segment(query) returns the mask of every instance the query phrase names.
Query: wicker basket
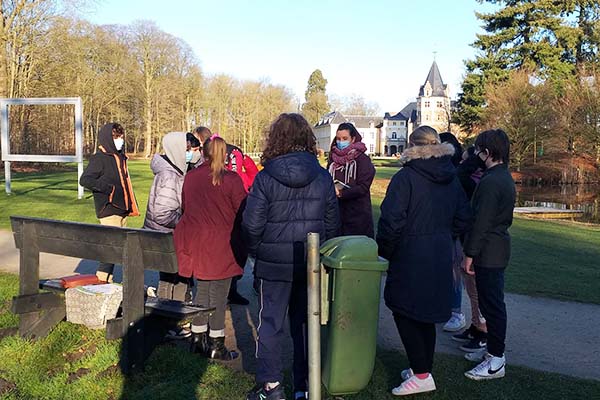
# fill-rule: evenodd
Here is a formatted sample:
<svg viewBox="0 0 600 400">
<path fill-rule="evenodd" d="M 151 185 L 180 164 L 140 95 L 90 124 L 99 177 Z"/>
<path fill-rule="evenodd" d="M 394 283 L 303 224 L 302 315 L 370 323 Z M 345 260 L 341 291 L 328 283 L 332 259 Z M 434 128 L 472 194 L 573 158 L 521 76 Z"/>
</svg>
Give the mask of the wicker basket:
<svg viewBox="0 0 600 400">
<path fill-rule="evenodd" d="M 83 286 L 67 289 L 65 293 L 67 321 L 78 324 L 82 324 L 92 329 L 101 329 L 106 327 L 106 320 L 115 318 L 123 297 L 122 286 L 117 284 L 103 284 L 101 285 L 91 285 Z"/>
</svg>

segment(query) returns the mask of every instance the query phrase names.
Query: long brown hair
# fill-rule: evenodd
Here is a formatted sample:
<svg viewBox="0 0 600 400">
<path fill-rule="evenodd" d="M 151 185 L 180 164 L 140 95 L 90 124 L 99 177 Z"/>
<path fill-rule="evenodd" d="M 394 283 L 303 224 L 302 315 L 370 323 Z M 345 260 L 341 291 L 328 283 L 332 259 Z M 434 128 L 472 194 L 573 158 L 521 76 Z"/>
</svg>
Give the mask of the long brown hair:
<svg viewBox="0 0 600 400">
<path fill-rule="evenodd" d="M 203 152 L 205 157 L 210 164 L 210 167 L 213 185 L 216 186 L 221 184 L 226 170 L 225 168 L 226 152 L 226 143 L 221 137 L 216 137 L 211 140 L 207 140 L 203 148 Z"/>
<path fill-rule="evenodd" d="M 315 137 L 310 125 L 302 115 L 294 113 L 283 113 L 274 120 L 269 129 L 266 145 L 262 157 L 262 162 L 270 160 L 278 156 L 298 151 L 306 151 L 316 155 L 318 154 Z"/>
</svg>

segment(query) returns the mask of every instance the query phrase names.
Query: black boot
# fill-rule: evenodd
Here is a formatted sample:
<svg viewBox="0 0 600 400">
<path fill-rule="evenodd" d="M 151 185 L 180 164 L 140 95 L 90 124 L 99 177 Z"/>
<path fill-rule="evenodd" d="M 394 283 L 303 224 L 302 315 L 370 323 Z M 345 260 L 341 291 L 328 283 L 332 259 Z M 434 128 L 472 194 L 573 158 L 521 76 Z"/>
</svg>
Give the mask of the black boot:
<svg viewBox="0 0 600 400">
<path fill-rule="evenodd" d="M 225 343 L 225 337 L 220 337 L 216 338 L 210 337 L 208 339 L 208 349 L 207 356 L 212 359 L 227 361 L 235 360 L 239 355 L 236 351 L 232 351 L 226 348 Z"/>
<path fill-rule="evenodd" d="M 190 352 L 200 354 L 207 357 L 208 347 L 208 332 L 203 332 L 201 333 L 193 333 L 191 339 Z"/>
</svg>

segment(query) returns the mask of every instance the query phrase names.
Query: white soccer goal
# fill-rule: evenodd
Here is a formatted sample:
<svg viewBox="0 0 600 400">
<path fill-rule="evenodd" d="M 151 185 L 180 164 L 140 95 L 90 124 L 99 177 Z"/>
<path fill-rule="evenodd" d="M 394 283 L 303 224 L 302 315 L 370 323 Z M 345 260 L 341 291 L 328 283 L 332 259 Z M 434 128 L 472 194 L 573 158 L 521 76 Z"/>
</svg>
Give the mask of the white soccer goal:
<svg viewBox="0 0 600 400">
<path fill-rule="evenodd" d="M 4 161 L 5 173 L 5 189 L 7 194 L 11 194 L 11 162 L 50 162 L 69 163 L 76 162 L 78 166 L 77 182 L 83 173 L 83 116 L 82 101 L 80 97 L 74 98 L 4 98 L 0 99 L 0 134 L 2 153 L 0 158 Z M 10 135 L 9 107 L 15 105 L 23 106 L 32 105 L 39 105 L 43 106 L 54 105 L 74 105 L 75 147 L 75 155 L 51 155 L 29 154 L 11 154 Z M 84 197 L 84 188 L 78 184 L 78 200 Z"/>
</svg>

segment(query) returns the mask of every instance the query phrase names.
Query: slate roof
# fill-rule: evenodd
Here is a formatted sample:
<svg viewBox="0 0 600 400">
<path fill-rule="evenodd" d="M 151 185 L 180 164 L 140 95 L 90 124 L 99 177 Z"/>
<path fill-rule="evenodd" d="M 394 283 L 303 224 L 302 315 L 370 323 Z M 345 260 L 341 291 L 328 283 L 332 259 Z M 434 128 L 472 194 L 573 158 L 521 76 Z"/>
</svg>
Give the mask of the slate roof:
<svg viewBox="0 0 600 400">
<path fill-rule="evenodd" d="M 386 113 L 385 119 L 390 120 L 399 120 L 415 122 L 417 118 L 417 102 L 412 102 L 407 105 L 398 113 L 392 116 L 388 113 Z"/>
<path fill-rule="evenodd" d="M 428 81 L 431 86 L 432 88 L 432 96 L 438 96 L 442 97 L 446 96 L 445 92 L 447 85 L 443 83 L 443 81 L 436 62 L 434 61 L 431 67 L 427 77 L 424 84 L 420 87 L 419 96 L 424 96 L 424 89 Z"/>
<path fill-rule="evenodd" d="M 381 123 L 384 118 L 376 116 L 352 115 L 343 115 L 340 111 L 335 111 L 324 115 L 321 119 L 315 126 L 315 128 L 327 125 L 336 124 L 340 124 L 345 122 L 349 122 L 353 124 L 356 128 L 369 128 L 372 121 L 375 126 Z"/>
</svg>

